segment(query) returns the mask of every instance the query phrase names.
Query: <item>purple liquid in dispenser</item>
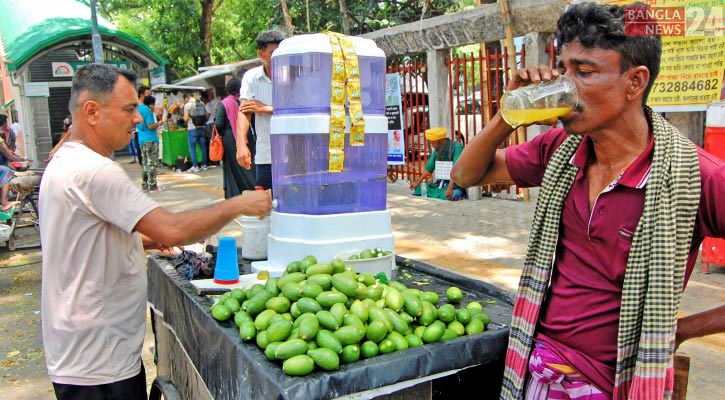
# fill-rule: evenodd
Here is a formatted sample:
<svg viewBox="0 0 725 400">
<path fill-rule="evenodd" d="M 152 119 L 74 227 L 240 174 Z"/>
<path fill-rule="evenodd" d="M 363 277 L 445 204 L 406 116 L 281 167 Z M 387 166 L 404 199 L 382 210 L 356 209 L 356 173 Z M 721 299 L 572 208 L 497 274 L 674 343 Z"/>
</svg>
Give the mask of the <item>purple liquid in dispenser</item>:
<svg viewBox="0 0 725 400">
<path fill-rule="evenodd" d="M 300 54 L 286 54 L 272 57 L 272 66 L 274 81 L 273 93 L 274 115 L 302 114 L 328 114 L 330 110 L 330 104 L 332 56 L 330 53 L 304 53 Z M 360 71 L 361 93 L 361 100 L 363 111 L 366 115 L 383 115 L 385 110 L 385 57 L 376 57 L 358 56 L 358 62 Z"/>
<path fill-rule="evenodd" d="M 343 172 L 329 172 L 329 134 L 312 133 L 308 134 L 272 134 L 272 167 L 274 196 L 278 202 L 277 212 L 319 215 L 386 210 L 386 181 L 387 133 L 365 134 L 365 146 L 349 147 L 349 135 L 346 134 L 345 159 Z"/>
</svg>

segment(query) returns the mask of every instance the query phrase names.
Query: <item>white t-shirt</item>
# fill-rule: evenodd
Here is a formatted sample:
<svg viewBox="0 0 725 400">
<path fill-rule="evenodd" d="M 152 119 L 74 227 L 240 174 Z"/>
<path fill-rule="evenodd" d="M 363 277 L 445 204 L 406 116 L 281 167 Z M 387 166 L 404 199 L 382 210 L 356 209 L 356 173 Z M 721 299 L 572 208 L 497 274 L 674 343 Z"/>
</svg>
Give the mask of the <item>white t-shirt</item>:
<svg viewBox="0 0 725 400">
<path fill-rule="evenodd" d="M 264 66 L 260 66 L 247 71 L 243 76 L 240 93 L 240 99 L 245 100 L 257 100 L 267 105 L 272 105 L 272 81 L 264 72 Z M 271 114 L 255 114 L 256 150 L 254 164 L 271 164 Z"/>
<path fill-rule="evenodd" d="M 196 100 L 192 98 L 190 98 L 190 100 L 186 103 L 185 104 L 183 110 L 183 115 L 187 115 L 187 113 L 189 117 L 187 121 L 187 130 L 196 129 L 196 127 L 193 122 L 192 116 L 191 115 L 191 111 L 195 105 Z"/>
<path fill-rule="evenodd" d="M 40 230 L 42 245 L 42 289 L 41 300 L 42 330 L 48 373 L 52 382 L 79 385 L 97 385 L 119 381 L 135 376 L 140 370 L 140 359 L 144 337 L 147 297 L 147 280 L 143 249 L 139 234 L 132 231 L 142 217 L 159 206 L 133 183 L 120 165 L 79 143 L 70 142 L 64 144 L 53 157 L 42 177 L 39 199 Z"/>
<path fill-rule="evenodd" d="M 21 132 L 21 127 L 18 121 L 14 122 L 10 125 L 10 128 L 16 136 L 17 137 L 19 137 Z"/>
<path fill-rule="evenodd" d="M 206 123 L 207 125 L 213 123 L 215 118 L 215 112 L 218 101 L 219 100 L 215 99 L 217 101 L 210 101 L 206 103 L 205 102 L 205 107 L 206 111 L 209 115 L 207 120 Z"/>
</svg>

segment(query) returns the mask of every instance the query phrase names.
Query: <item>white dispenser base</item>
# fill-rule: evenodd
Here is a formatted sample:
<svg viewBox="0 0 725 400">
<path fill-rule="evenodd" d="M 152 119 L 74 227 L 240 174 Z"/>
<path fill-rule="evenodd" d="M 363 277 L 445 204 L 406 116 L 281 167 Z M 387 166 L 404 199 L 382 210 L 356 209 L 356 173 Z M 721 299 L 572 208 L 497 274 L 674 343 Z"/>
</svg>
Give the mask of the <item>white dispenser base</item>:
<svg viewBox="0 0 725 400">
<path fill-rule="evenodd" d="M 394 250 L 394 238 L 392 232 L 391 213 L 387 210 L 367 212 L 323 215 L 294 214 L 271 212 L 271 229 L 268 238 L 268 260 L 251 263 L 252 272 L 268 271 L 272 277 L 280 277 L 290 262 L 299 260 L 308 255 L 315 255 L 320 262 L 328 262 L 341 253 L 379 247 L 385 250 Z"/>
</svg>

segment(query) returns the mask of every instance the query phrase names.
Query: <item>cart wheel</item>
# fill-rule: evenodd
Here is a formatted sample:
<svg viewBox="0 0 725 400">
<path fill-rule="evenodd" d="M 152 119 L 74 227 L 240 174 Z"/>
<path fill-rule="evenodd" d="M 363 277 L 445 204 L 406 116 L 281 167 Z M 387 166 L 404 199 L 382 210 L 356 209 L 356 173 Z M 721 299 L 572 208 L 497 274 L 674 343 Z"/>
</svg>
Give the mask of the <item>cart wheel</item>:
<svg viewBox="0 0 725 400">
<path fill-rule="evenodd" d="M 16 246 L 15 239 L 11 237 L 12 238 L 8 238 L 6 245 L 8 250 L 11 251 L 12 251 L 16 250 Z"/>
<path fill-rule="evenodd" d="M 159 400 L 163 399 L 172 400 L 181 400 L 181 397 L 179 393 L 175 388 L 173 384 L 169 378 L 165 376 L 158 376 L 153 381 L 149 395 L 149 400 Z"/>
</svg>

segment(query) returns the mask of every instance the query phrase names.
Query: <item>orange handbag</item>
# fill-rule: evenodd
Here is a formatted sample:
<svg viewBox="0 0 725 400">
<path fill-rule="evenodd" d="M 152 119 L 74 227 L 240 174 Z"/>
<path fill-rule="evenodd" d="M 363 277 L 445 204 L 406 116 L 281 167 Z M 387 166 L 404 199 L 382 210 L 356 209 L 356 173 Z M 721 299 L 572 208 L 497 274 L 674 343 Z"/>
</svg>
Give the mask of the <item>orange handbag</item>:
<svg viewBox="0 0 725 400">
<path fill-rule="evenodd" d="M 221 161 L 223 156 L 224 151 L 222 138 L 218 133 L 216 125 L 212 123 L 212 135 L 209 147 L 209 159 L 212 161 Z"/>
</svg>

